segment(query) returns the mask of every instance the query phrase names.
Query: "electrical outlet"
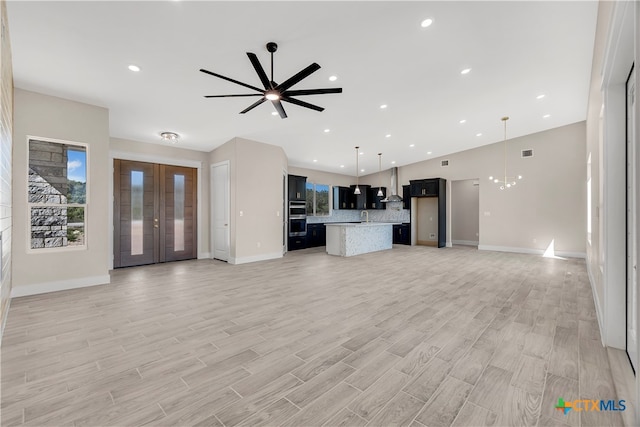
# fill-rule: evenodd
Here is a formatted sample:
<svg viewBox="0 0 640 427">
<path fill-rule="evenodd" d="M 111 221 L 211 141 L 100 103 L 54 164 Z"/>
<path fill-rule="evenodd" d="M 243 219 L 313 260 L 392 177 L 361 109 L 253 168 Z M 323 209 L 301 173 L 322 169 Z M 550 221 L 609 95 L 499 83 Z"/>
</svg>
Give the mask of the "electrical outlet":
<svg viewBox="0 0 640 427">
<path fill-rule="evenodd" d="M 260 248 L 261 247 L 261 243 L 259 242 L 257 242 L 257 248 Z"/>
<path fill-rule="evenodd" d="M 436 237 L 435 233 L 430 233 L 429 238 L 431 239 L 435 239 Z"/>
<path fill-rule="evenodd" d="M 239 211 L 239 216 L 242 217 L 243 217 L 243 211 Z"/>
</svg>

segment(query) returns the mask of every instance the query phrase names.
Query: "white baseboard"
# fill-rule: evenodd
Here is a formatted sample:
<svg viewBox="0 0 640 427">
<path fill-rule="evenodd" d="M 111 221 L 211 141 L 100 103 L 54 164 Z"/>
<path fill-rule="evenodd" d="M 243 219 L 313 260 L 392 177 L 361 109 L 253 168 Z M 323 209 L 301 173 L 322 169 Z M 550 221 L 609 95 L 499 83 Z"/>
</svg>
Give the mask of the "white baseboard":
<svg viewBox="0 0 640 427">
<path fill-rule="evenodd" d="M 597 318 L 600 331 L 601 341 L 602 345 L 605 346 L 606 337 L 603 323 L 603 317 L 602 306 L 599 300 L 599 297 L 595 287 L 595 282 L 590 265 L 589 259 L 586 264 L 588 276 L 591 287 L 592 292 L 595 306 L 596 310 Z"/>
<path fill-rule="evenodd" d="M 478 246 L 478 241 L 459 240 L 453 240 L 452 243 L 456 245 L 477 246 Z"/>
<path fill-rule="evenodd" d="M 203 253 L 199 253 L 197 259 L 211 259 L 212 257 L 211 253 L 209 252 L 201 252 Z"/>
<path fill-rule="evenodd" d="M 106 284 L 110 284 L 110 275 L 106 275 L 86 277 L 82 278 L 57 281 L 33 284 L 21 286 L 14 286 L 11 290 L 11 297 L 14 298 L 53 292 L 80 288 Z"/>
<path fill-rule="evenodd" d="M 281 258 L 284 256 L 280 251 L 276 253 L 266 254 L 246 257 L 242 257 L 236 258 L 230 257 L 228 261 L 229 264 L 241 264 L 255 262 L 268 260 Z"/>
<path fill-rule="evenodd" d="M 486 245 L 479 245 L 477 249 L 482 250 L 504 252 L 522 253 L 529 254 L 543 255 L 546 251 L 542 249 L 527 248 L 513 247 L 509 247 Z M 560 257 L 579 258 L 586 259 L 586 252 L 555 251 L 555 255 Z"/>
</svg>

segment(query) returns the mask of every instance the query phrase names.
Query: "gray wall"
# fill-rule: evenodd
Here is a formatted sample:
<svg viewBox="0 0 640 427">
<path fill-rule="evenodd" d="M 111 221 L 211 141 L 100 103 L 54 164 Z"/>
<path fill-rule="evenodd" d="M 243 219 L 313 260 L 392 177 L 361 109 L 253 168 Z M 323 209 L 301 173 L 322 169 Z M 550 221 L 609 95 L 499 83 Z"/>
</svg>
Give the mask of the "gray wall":
<svg viewBox="0 0 640 427">
<path fill-rule="evenodd" d="M 585 256 L 586 202 L 585 135 L 585 121 L 508 140 L 508 169 L 525 177 L 514 189 L 501 191 L 487 178 L 503 171 L 503 142 L 445 156 L 449 161 L 449 167 L 441 167 L 439 158 L 403 166 L 399 171 L 400 184 L 408 184 L 410 180 L 441 177 L 447 179 L 447 242 L 451 242 L 451 181 L 479 178 L 480 221 L 479 226 L 479 248 L 486 249 L 541 253 L 554 241 L 556 252 L 568 256 Z M 524 159 L 520 157 L 520 150 L 534 148 L 534 157 Z M 501 125 L 497 117 L 496 126 Z"/>
<path fill-rule="evenodd" d="M 108 159 L 109 139 L 108 109 L 18 89 L 14 89 L 15 120 L 13 138 L 19 142 L 14 145 L 13 180 L 13 206 L 20 212 L 27 213 L 28 136 L 84 143 L 88 145 L 87 166 L 87 182 L 86 247 L 81 249 L 73 248 L 39 249 L 31 251 L 28 247 L 30 228 L 27 215 L 20 215 L 13 218 L 13 276 L 12 295 L 17 296 L 105 283 L 109 282 L 109 265 L 110 257 L 108 239 L 110 239 L 108 217 L 110 199 L 108 185 L 111 172 Z"/>
</svg>

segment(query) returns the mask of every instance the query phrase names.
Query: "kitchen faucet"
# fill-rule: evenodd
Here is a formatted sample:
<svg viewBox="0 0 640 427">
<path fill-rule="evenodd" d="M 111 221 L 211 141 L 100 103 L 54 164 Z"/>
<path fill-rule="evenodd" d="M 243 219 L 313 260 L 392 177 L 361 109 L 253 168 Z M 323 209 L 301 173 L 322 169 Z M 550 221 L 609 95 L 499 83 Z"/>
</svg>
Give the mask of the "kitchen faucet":
<svg viewBox="0 0 640 427">
<path fill-rule="evenodd" d="M 365 215 L 366 213 L 366 221 L 368 224 L 369 220 L 369 212 L 367 210 L 363 210 L 362 212 L 361 210 L 361 219 L 364 213 Z"/>
</svg>

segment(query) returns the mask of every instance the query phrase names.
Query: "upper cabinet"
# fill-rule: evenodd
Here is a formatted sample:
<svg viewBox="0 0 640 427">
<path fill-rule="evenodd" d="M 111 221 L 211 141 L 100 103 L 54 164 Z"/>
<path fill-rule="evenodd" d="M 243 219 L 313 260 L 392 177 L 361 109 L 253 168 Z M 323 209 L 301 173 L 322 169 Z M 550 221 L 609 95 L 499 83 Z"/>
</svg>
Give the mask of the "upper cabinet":
<svg viewBox="0 0 640 427">
<path fill-rule="evenodd" d="M 372 187 L 368 189 L 367 200 L 367 204 L 366 209 L 386 209 L 386 203 L 381 202 L 386 196 L 387 192 L 386 187 Z M 382 191 L 382 197 L 377 195 L 380 188 Z"/>
<path fill-rule="evenodd" d="M 403 209 L 411 209 L 411 198 L 410 185 L 404 185 L 402 186 L 403 192 L 402 191 L 403 204 Z"/>
<path fill-rule="evenodd" d="M 436 178 L 432 179 L 410 180 L 410 193 L 411 197 L 438 197 L 439 193 L 440 183 L 441 180 L 447 182 L 440 178 Z"/>
<path fill-rule="evenodd" d="M 333 186 L 333 209 L 338 210 L 351 209 L 352 200 L 352 193 L 350 187 Z"/>
<path fill-rule="evenodd" d="M 353 194 L 354 190 L 355 192 L 356 185 L 351 185 L 350 188 L 353 195 L 351 202 L 351 209 L 356 209 L 360 210 L 367 209 L 367 197 L 371 187 L 370 185 L 360 185 L 356 186 L 359 187 L 361 194 L 357 195 Z"/>
<path fill-rule="evenodd" d="M 306 201 L 306 177 L 294 175 L 288 175 L 288 191 L 289 201 Z"/>
</svg>

